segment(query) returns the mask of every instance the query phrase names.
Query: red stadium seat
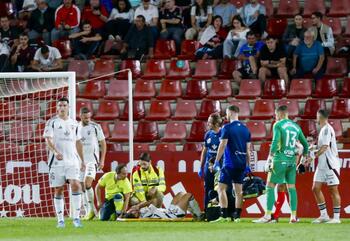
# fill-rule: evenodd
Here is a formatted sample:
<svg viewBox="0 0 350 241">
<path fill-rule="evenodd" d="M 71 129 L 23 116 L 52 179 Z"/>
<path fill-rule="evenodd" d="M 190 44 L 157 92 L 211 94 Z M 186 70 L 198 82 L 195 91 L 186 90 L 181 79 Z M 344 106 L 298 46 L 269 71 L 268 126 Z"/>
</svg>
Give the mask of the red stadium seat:
<svg viewBox="0 0 350 241">
<path fill-rule="evenodd" d="M 343 82 L 343 83 L 341 90 L 341 94 L 340 92 L 339 96 L 345 98 L 350 98 L 350 78 L 344 78 L 342 82 Z"/>
<path fill-rule="evenodd" d="M 323 78 L 318 80 L 317 79 L 316 84 L 315 92 L 313 96 L 313 97 L 320 98 L 331 98 L 336 95 L 337 95 L 337 86 L 336 79 L 332 78 Z"/>
<path fill-rule="evenodd" d="M 118 100 L 126 99 L 128 96 L 128 81 L 126 80 L 115 79 L 111 79 L 109 82 L 109 85 L 107 89 L 107 95 L 103 98 L 107 99 Z"/>
<path fill-rule="evenodd" d="M 71 60 L 69 63 L 68 67 L 68 71 L 72 71 L 76 73 L 76 76 L 77 80 L 84 80 L 88 79 L 88 78 L 90 74 L 89 69 L 88 62 L 84 60 Z"/>
<path fill-rule="evenodd" d="M 206 80 L 192 79 L 187 82 L 187 84 L 185 94 L 183 98 L 186 99 L 202 99 L 206 97 L 207 93 L 207 89 Z"/>
<path fill-rule="evenodd" d="M 166 125 L 164 133 L 164 137 L 161 140 L 165 142 L 179 142 L 185 139 L 187 135 L 186 124 L 183 122 L 171 121 L 166 124 Z"/>
<path fill-rule="evenodd" d="M 139 120 L 145 117 L 145 109 L 144 102 L 142 101 L 133 101 L 133 119 L 134 121 Z M 129 114 L 128 116 L 129 110 L 129 105 L 127 100 L 126 103 L 125 103 L 122 115 L 121 114 L 120 119 L 124 120 L 128 120 L 129 118 Z"/>
<path fill-rule="evenodd" d="M 166 78 L 171 79 L 184 79 L 191 76 L 191 72 L 190 65 L 188 60 L 178 60 L 174 59 L 170 61 L 170 67 L 168 72 Z"/>
<path fill-rule="evenodd" d="M 107 143 L 107 151 L 110 152 L 116 152 L 123 151 L 122 146 L 120 143 Z"/>
<path fill-rule="evenodd" d="M 264 85 L 264 89 L 263 93 L 262 98 L 271 99 L 278 99 L 282 98 L 286 96 L 287 89 L 285 80 L 281 79 L 266 79 Z"/>
<path fill-rule="evenodd" d="M 67 59 L 67 58 L 71 57 L 72 52 L 72 48 L 70 40 L 55 40 L 54 42 L 53 40 L 52 46 L 57 48 L 59 51 L 63 59 Z"/>
<path fill-rule="evenodd" d="M 350 15 L 350 1 L 348 0 L 332 0 L 330 10 L 328 14 L 326 15 L 333 17 L 345 17 L 349 15 Z"/>
<path fill-rule="evenodd" d="M 192 120 L 197 114 L 196 104 L 195 101 L 191 100 L 178 100 L 176 106 L 175 113 L 172 119 L 175 120 Z"/>
<path fill-rule="evenodd" d="M 157 143 L 156 145 L 156 149 L 154 150 L 159 151 L 169 151 L 173 152 L 176 151 L 176 144 L 174 143 Z"/>
<path fill-rule="evenodd" d="M 115 121 L 113 130 L 109 139 L 110 141 L 115 142 L 128 142 L 129 140 L 129 130 L 128 121 Z"/>
<path fill-rule="evenodd" d="M 151 80 L 138 79 L 136 82 L 134 90 L 134 96 L 133 96 L 135 100 L 146 100 L 150 99 L 155 96 L 156 92 L 155 84 L 153 80 Z"/>
<path fill-rule="evenodd" d="M 134 151 L 146 152 L 150 150 L 149 144 L 147 143 L 134 143 L 133 145 Z"/>
<path fill-rule="evenodd" d="M 325 1 L 319 1 L 309 0 L 305 0 L 304 5 L 304 10 L 303 15 L 306 16 L 311 16 L 312 13 L 317 11 L 323 13 L 321 14 L 325 14 L 326 10 Z"/>
<path fill-rule="evenodd" d="M 86 83 L 85 88 L 82 93 L 79 93 L 78 97 L 82 98 L 95 99 L 103 98 L 106 94 L 106 90 L 105 83 L 102 79 L 102 81 L 96 80 L 98 81 L 90 81 Z"/>
<path fill-rule="evenodd" d="M 250 117 L 251 115 L 250 106 L 248 100 L 234 100 L 230 101 L 230 104 L 239 107 L 239 119 L 245 119 Z"/>
<path fill-rule="evenodd" d="M 306 98 L 312 95 L 312 80 L 310 79 L 294 79 L 291 81 L 290 88 L 288 95 L 287 94 L 288 98 Z"/>
<path fill-rule="evenodd" d="M 34 131 L 32 136 L 31 139 L 32 142 L 42 142 L 44 141 L 44 137 L 43 136 L 46 123 L 45 122 L 41 122 L 37 124 Z"/>
<path fill-rule="evenodd" d="M 145 121 L 141 120 L 140 122 L 139 120 L 134 140 L 137 142 L 152 142 L 155 140 L 159 139 L 159 133 L 157 123 L 153 121 Z"/>
<path fill-rule="evenodd" d="M 201 59 L 196 62 L 195 71 L 193 78 L 206 79 L 210 79 L 215 76 L 217 75 L 217 64 L 216 60 L 212 59 L 204 59 L 206 60 Z"/>
<path fill-rule="evenodd" d="M 225 99 L 232 96 L 232 92 L 231 81 L 228 79 L 220 79 L 212 81 L 212 85 L 209 93 L 207 97 L 207 98 L 212 99 Z"/>
<path fill-rule="evenodd" d="M 203 148 L 203 144 L 201 143 L 191 143 L 187 142 L 184 144 L 183 151 L 192 151 L 201 152 Z"/>
<path fill-rule="evenodd" d="M 287 19 L 283 18 L 272 18 L 270 19 L 269 19 L 267 24 L 267 28 L 266 30 L 269 35 L 277 38 L 281 38 L 288 24 Z"/>
<path fill-rule="evenodd" d="M 335 134 L 336 139 L 339 141 L 341 138 L 342 140 L 343 134 L 343 129 L 342 125 L 341 120 L 337 119 L 329 119 L 328 121 L 331 126 L 333 127 Z"/>
<path fill-rule="evenodd" d="M 99 122 L 100 125 L 106 139 L 109 139 L 111 135 L 110 129 L 109 126 L 110 123 L 108 122 Z"/>
<path fill-rule="evenodd" d="M 263 121 L 248 121 L 246 124 L 247 128 L 250 130 L 251 134 L 251 140 L 254 141 L 261 141 L 265 139 L 267 135 L 267 132 L 265 124 Z"/>
<path fill-rule="evenodd" d="M 294 119 L 294 118 L 299 116 L 299 107 L 298 100 L 294 99 L 282 99 L 278 101 L 278 106 L 286 105 L 288 108 L 288 114 L 290 119 Z"/>
<path fill-rule="evenodd" d="M 17 122 L 13 122 L 10 126 L 8 135 L 5 137 L 7 137 L 6 140 L 12 142 L 28 142 L 32 136 L 32 132 L 33 132 L 32 128 L 32 124 L 28 122 L 24 122 L 18 121 Z"/>
<path fill-rule="evenodd" d="M 151 59 L 146 62 L 146 65 L 143 76 L 141 77 L 144 79 L 162 79 L 166 74 L 165 61 L 163 60 Z"/>
<path fill-rule="evenodd" d="M 162 81 L 159 93 L 157 97 L 157 99 L 174 100 L 181 97 L 182 96 L 182 92 L 181 81 L 179 80 L 172 80 L 166 79 Z"/>
<path fill-rule="evenodd" d="M 92 103 L 90 100 L 77 100 L 76 103 L 76 113 L 77 119 L 81 120 L 80 119 L 79 114 L 80 116 L 80 109 L 83 107 L 87 107 L 91 112 L 93 118 L 94 111 Z"/>
<path fill-rule="evenodd" d="M 153 100 L 152 102 L 151 100 L 150 110 L 147 116 L 146 115 L 146 120 L 152 120 L 154 121 L 159 120 L 157 121 L 165 120 L 169 118 L 170 118 L 171 114 L 170 104 L 169 101 L 165 100 Z"/>
<path fill-rule="evenodd" d="M 333 35 L 338 36 L 342 33 L 342 27 L 341 22 L 339 18 L 327 18 L 323 19 L 323 22 L 332 28 Z"/>
<path fill-rule="evenodd" d="M 334 99 L 330 115 L 331 118 L 348 118 L 350 115 L 349 110 L 350 112 L 350 104 L 349 99 Z"/>
<path fill-rule="evenodd" d="M 156 42 L 155 48 L 154 51 L 154 58 L 159 59 L 169 59 L 176 56 L 176 48 L 174 40 L 164 40 L 158 39 Z"/>
<path fill-rule="evenodd" d="M 350 36 L 350 17 L 348 17 L 347 20 L 345 31 L 345 33 L 343 33 L 347 36 Z"/>
<path fill-rule="evenodd" d="M 261 96 L 262 91 L 261 87 L 261 83 L 260 80 L 256 79 L 243 79 L 240 84 L 239 93 L 236 97 L 238 99 L 256 99 L 256 98 Z"/>
<path fill-rule="evenodd" d="M 91 78 L 95 78 L 100 77 L 99 79 L 109 79 L 113 77 L 112 73 L 116 72 L 115 71 L 115 65 L 112 59 L 99 59 L 95 61 L 95 63 L 94 68 L 91 74 Z M 101 77 L 102 76 L 103 76 L 105 77 Z"/>
<path fill-rule="evenodd" d="M 268 100 L 258 99 L 260 100 L 256 100 L 255 103 L 251 119 L 261 119 L 265 120 L 267 119 L 271 119 L 274 115 L 275 108 L 273 100 Z"/>
<path fill-rule="evenodd" d="M 314 139 L 317 135 L 316 122 L 313 120 L 298 120 L 297 123 L 301 128 L 303 133 L 305 136 L 306 137 L 314 137 Z"/>
<path fill-rule="evenodd" d="M 233 71 L 239 68 L 240 68 L 240 61 L 228 59 L 225 58 L 222 63 L 221 65 L 220 72 L 218 75 L 218 78 L 221 79 L 232 79 L 232 75 Z"/>
<path fill-rule="evenodd" d="M 120 66 L 120 70 L 129 69 L 131 70 L 133 79 L 139 78 L 141 75 L 141 64 L 139 60 L 134 60 L 128 59 L 122 61 Z M 125 72 L 119 72 L 117 75 L 117 79 L 128 79 L 128 71 L 123 71 Z"/>
<path fill-rule="evenodd" d="M 40 105 L 39 101 L 28 99 L 24 99 L 26 100 L 22 100 L 19 105 L 16 109 L 16 114 L 15 118 L 18 119 L 22 119 L 31 120 L 40 118 Z"/>
<path fill-rule="evenodd" d="M 120 112 L 118 103 L 116 101 L 108 100 L 100 100 L 98 109 L 94 117 L 95 120 L 114 120 L 118 118 Z"/>
<path fill-rule="evenodd" d="M 202 120 L 207 120 L 210 114 L 215 113 L 221 113 L 221 108 L 220 101 L 218 100 L 202 100 L 200 109 L 198 114 L 196 118 Z"/>
<path fill-rule="evenodd" d="M 268 153 L 270 152 L 271 145 L 271 142 L 262 142 L 260 146 L 260 150 L 258 151 Z"/>
<path fill-rule="evenodd" d="M 191 40 L 183 40 L 181 46 L 181 54 L 177 57 L 180 59 L 195 60 L 195 53 L 198 48 L 199 48 L 199 41 Z"/>
<path fill-rule="evenodd" d="M 300 12 L 300 9 L 299 0 L 281 0 L 283 1 L 279 1 L 279 7 L 278 5 L 277 15 L 284 17 L 293 17 Z"/>
<path fill-rule="evenodd" d="M 207 123 L 204 121 L 193 121 L 192 124 L 189 134 L 187 138 L 187 141 L 194 142 L 201 142 L 204 140 L 204 136 L 207 129 Z"/>
<path fill-rule="evenodd" d="M 331 78 L 337 78 L 342 77 L 346 75 L 348 71 L 347 70 L 347 62 L 346 58 L 342 58 L 328 57 L 327 60 L 327 67 L 325 75 Z"/>
<path fill-rule="evenodd" d="M 265 6 L 266 10 L 266 16 L 270 17 L 272 16 L 274 12 L 273 1 L 271 0 L 259 0 L 259 2 Z"/>
<path fill-rule="evenodd" d="M 316 115 L 318 110 L 321 109 L 325 109 L 325 104 L 324 100 L 320 99 L 307 99 L 304 108 L 304 114 L 300 116 L 304 119 L 316 119 Z"/>
<path fill-rule="evenodd" d="M 230 0 L 231 3 L 238 9 L 244 6 L 247 2 L 247 0 Z"/>
</svg>

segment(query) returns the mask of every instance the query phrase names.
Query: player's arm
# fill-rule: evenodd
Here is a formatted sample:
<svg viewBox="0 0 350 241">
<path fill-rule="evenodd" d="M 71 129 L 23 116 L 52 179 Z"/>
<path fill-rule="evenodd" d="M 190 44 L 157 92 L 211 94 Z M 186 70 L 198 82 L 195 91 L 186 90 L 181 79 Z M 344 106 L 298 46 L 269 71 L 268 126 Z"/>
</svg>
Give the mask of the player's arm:
<svg viewBox="0 0 350 241">
<path fill-rule="evenodd" d="M 52 137 L 46 137 L 45 140 L 46 144 L 48 148 L 53 154 L 57 159 L 58 160 L 62 160 L 63 158 L 62 154 L 61 153 L 56 150 L 58 149 L 56 149 L 52 139 Z"/>
<path fill-rule="evenodd" d="M 81 170 L 84 170 L 85 166 L 84 164 L 83 151 L 83 145 L 81 141 L 82 140 L 77 140 L 76 143 L 76 148 L 79 156 L 81 160 Z"/>
<path fill-rule="evenodd" d="M 206 155 L 207 151 L 206 145 L 205 147 L 204 145 L 201 153 L 200 162 L 200 168 L 202 169 L 204 165 Z"/>
<path fill-rule="evenodd" d="M 228 139 L 221 139 L 220 142 L 218 149 L 218 150 L 216 157 L 216 161 L 214 162 L 218 162 L 222 157 L 225 149 L 227 145 Z"/>
<path fill-rule="evenodd" d="M 250 161 L 252 153 L 252 145 L 249 141 L 246 145 L 246 150 L 247 148 L 246 153 L 247 153 L 246 156 L 246 163 L 249 168 L 250 166 Z"/>
<path fill-rule="evenodd" d="M 330 132 L 329 128 L 326 128 L 321 134 L 319 138 L 320 138 L 321 146 L 319 150 L 315 153 L 315 158 L 317 158 L 326 152 L 328 148 L 330 143 L 331 143 L 331 130 Z"/>
<path fill-rule="evenodd" d="M 270 156 L 273 157 L 275 153 L 280 149 L 279 144 L 281 140 L 281 133 L 279 127 L 278 129 L 278 125 L 275 124 L 273 127 L 273 135 L 270 151 Z"/>
<path fill-rule="evenodd" d="M 99 142 L 101 149 L 101 155 L 99 163 L 99 168 L 102 170 L 104 166 L 106 153 L 107 151 L 107 147 L 105 139 L 104 139 L 100 141 Z"/>
</svg>

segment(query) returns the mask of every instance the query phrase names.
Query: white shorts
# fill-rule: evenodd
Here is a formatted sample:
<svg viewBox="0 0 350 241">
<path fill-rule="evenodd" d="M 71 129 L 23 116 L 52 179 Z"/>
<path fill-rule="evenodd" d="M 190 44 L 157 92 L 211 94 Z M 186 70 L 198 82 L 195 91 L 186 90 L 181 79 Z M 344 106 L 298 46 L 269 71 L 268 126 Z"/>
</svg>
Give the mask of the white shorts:
<svg viewBox="0 0 350 241">
<path fill-rule="evenodd" d="M 339 185 L 340 182 L 339 178 L 340 172 L 339 168 L 338 170 L 328 169 L 322 169 L 316 168 L 313 181 L 316 182 L 328 183 L 327 184 L 328 186 L 337 185 Z"/>
<path fill-rule="evenodd" d="M 86 177 L 90 177 L 94 179 L 95 179 L 96 175 L 97 167 L 96 169 L 96 164 L 92 162 L 88 162 L 90 163 L 87 163 L 85 167 L 85 171 L 80 171 L 80 176 L 79 178 L 80 182 L 84 182 Z"/>
<path fill-rule="evenodd" d="M 171 204 L 168 209 L 168 211 L 172 214 L 177 216 L 175 217 L 184 217 L 186 214 L 187 213 L 178 206 L 173 204 Z"/>
<path fill-rule="evenodd" d="M 50 187 L 59 187 L 63 186 L 66 182 L 68 180 L 78 180 L 79 182 L 79 173 L 80 171 L 79 167 L 75 166 L 59 166 L 57 167 L 52 167 L 49 172 L 49 181 Z"/>
</svg>

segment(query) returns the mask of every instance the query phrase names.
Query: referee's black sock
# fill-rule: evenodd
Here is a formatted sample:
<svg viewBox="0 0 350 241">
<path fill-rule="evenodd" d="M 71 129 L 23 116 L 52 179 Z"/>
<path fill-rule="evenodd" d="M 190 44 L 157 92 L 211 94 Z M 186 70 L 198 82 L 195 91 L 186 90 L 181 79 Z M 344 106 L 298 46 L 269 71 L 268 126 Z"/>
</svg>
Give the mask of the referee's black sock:
<svg viewBox="0 0 350 241">
<path fill-rule="evenodd" d="M 234 219 L 240 218 L 241 216 L 242 209 L 240 208 L 236 208 L 234 214 Z"/>
<path fill-rule="evenodd" d="M 226 218 L 228 217 L 228 208 L 221 208 L 221 217 Z"/>
</svg>

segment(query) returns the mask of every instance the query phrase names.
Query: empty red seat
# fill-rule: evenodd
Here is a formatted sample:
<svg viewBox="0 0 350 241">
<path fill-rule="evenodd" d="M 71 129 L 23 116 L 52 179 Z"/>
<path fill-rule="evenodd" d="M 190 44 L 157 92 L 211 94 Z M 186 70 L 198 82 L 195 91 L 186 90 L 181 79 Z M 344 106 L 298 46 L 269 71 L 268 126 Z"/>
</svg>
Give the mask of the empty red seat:
<svg viewBox="0 0 350 241">
<path fill-rule="evenodd" d="M 134 143 L 133 145 L 134 151 L 146 152 L 150 150 L 149 144 L 147 143 Z"/>
<path fill-rule="evenodd" d="M 333 17 L 344 17 L 350 15 L 350 1 L 348 0 L 332 0 L 331 2 L 331 6 L 328 14 L 326 15 Z"/>
<path fill-rule="evenodd" d="M 190 65 L 188 60 L 179 60 L 173 59 L 172 61 L 171 59 L 169 70 L 166 77 L 169 79 L 184 79 L 191 76 L 191 70 Z"/>
<path fill-rule="evenodd" d="M 110 123 L 108 122 L 99 122 L 98 125 L 99 123 L 106 139 L 109 139 L 111 135 L 110 129 L 109 126 Z"/>
<path fill-rule="evenodd" d="M 77 97 L 92 99 L 96 99 L 103 98 L 106 94 L 106 90 L 105 83 L 102 79 L 102 81 L 96 80 L 98 81 L 90 81 L 85 84 L 85 88 L 84 89 Z"/>
<path fill-rule="evenodd" d="M 94 113 L 92 102 L 88 100 L 77 100 L 76 103 L 76 113 L 77 119 L 80 119 L 79 114 L 80 116 L 80 110 L 82 107 L 86 107 L 91 111 L 92 117 Z"/>
<path fill-rule="evenodd" d="M 89 69 L 88 62 L 84 60 L 71 60 L 69 63 L 68 67 L 68 71 L 72 71 L 76 73 L 76 79 L 79 80 L 83 80 L 88 79 L 88 78 L 90 74 Z"/>
<path fill-rule="evenodd" d="M 162 79 L 166 74 L 165 62 L 164 60 L 150 59 L 146 62 L 146 65 L 143 76 L 141 77 L 144 79 Z"/>
<path fill-rule="evenodd" d="M 176 107 L 174 115 L 172 119 L 177 120 L 192 120 L 197 114 L 196 104 L 195 101 L 191 100 L 178 100 L 176 106 Z"/>
<path fill-rule="evenodd" d="M 341 94 L 340 92 L 339 96 L 345 98 L 350 98 L 350 78 L 344 78 L 342 82 L 343 82 L 341 90 Z"/>
<path fill-rule="evenodd" d="M 278 106 L 286 105 L 288 107 L 288 111 L 289 117 L 290 119 L 294 119 L 294 118 L 299 116 L 299 107 L 298 100 L 294 99 L 282 99 L 278 102 Z"/>
<path fill-rule="evenodd" d="M 203 148 L 203 144 L 201 143 L 191 143 L 187 142 L 184 144 L 183 151 L 190 151 L 201 152 Z"/>
<path fill-rule="evenodd" d="M 103 98 L 108 99 L 118 100 L 125 99 L 128 97 L 128 81 L 126 80 L 115 79 L 111 79 L 109 82 L 109 85 L 107 89 L 107 95 Z"/>
<path fill-rule="evenodd" d="M 278 5 L 277 15 L 284 17 L 293 17 L 300 12 L 300 9 L 299 0 L 281 0 L 283 1 L 279 1 L 279 7 Z"/>
<path fill-rule="evenodd" d="M 230 101 L 230 104 L 239 107 L 239 119 L 245 119 L 250 117 L 251 115 L 250 106 L 248 100 L 234 100 Z"/>
<path fill-rule="evenodd" d="M 193 76 L 193 78 L 205 79 L 210 79 L 215 76 L 217 75 L 217 64 L 216 60 L 212 59 L 204 59 L 206 60 L 201 59 L 196 62 L 195 68 L 195 72 Z"/>
<path fill-rule="evenodd" d="M 156 146 L 156 151 L 169 151 L 173 152 L 176 151 L 176 144 L 174 143 L 157 143 Z"/>
<path fill-rule="evenodd" d="M 207 123 L 204 121 L 193 121 L 191 127 L 189 134 L 187 138 L 187 141 L 197 142 L 202 141 L 204 140 L 204 136 L 207 129 Z"/>
<path fill-rule="evenodd" d="M 170 118 L 171 114 L 170 104 L 169 101 L 165 100 L 153 100 L 151 103 L 149 112 L 147 116 L 146 117 L 147 120 L 165 120 L 169 118 Z"/>
<path fill-rule="evenodd" d="M 133 96 L 135 100 L 145 100 L 150 99 L 156 95 L 156 91 L 155 84 L 153 80 L 151 80 L 138 79 L 136 82 L 134 90 L 134 96 Z"/>
<path fill-rule="evenodd" d="M 254 141 L 261 141 L 265 139 L 267 134 L 267 132 L 265 124 L 263 121 L 248 121 L 246 124 L 247 128 L 250 130 L 251 134 L 251 140 Z"/>
<path fill-rule="evenodd" d="M 171 121 L 166 124 L 166 125 L 164 133 L 164 137 L 161 140 L 165 142 L 179 142 L 185 139 L 187 135 L 186 124 L 183 122 Z"/>
<path fill-rule="evenodd" d="M 260 100 L 256 100 L 255 103 L 251 119 L 271 119 L 274 115 L 275 108 L 273 100 L 268 100 L 258 99 Z"/>
<path fill-rule="evenodd" d="M 337 119 L 329 119 L 328 121 L 331 126 L 333 127 L 335 134 L 336 139 L 339 141 L 341 138 L 342 140 L 343 134 L 343 129 L 342 125 L 341 120 Z"/>
<path fill-rule="evenodd" d="M 152 142 L 155 140 L 159 139 L 159 133 L 157 123 L 155 122 L 141 120 L 140 122 L 139 120 L 134 140 L 137 142 Z"/>
<path fill-rule="evenodd" d="M 46 123 L 45 122 L 41 122 L 37 124 L 34 131 L 33 132 L 31 139 L 32 142 L 40 142 L 44 141 L 44 137 L 43 136 Z"/>
<path fill-rule="evenodd" d="M 221 113 L 221 108 L 220 101 L 216 100 L 202 100 L 201 105 L 199 112 L 196 119 L 207 120 L 210 114 L 215 113 Z"/>
<path fill-rule="evenodd" d="M 117 102 L 116 101 L 108 100 L 100 100 L 98 109 L 94 117 L 95 120 L 114 120 L 118 118 L 119 114 L 119 106 Z"/>
<path fill-rule="evenodd" d="M 305 137 L 313 137 L 315 139 L 317 136 L 316 122 L 313 120 L 298 120 L 297 123 L 300 126 Z"/>
<path fill-rule="evenodd" d="M 342 77 L 346 75 L 348 71 L 347 70 L 347 62 L 346 58 L 342 58 L 328 57 L 327 60 L 327 67 L 325 75 L 331 78 L 337 78 Z"/>
<path fill-rule="evenodd" d="M 15 118 L 18 119 L 22 119 L 31 120 L 40 118 L 40 105 L 39 101 L 30 99 L 24 99 L 26 100 L 22 100 L 16 109 L 16 114 Z"/>
<path fill-rule="evenodd" d="M 95 78 L 100 77 L 99 79 L 109 79 L 113 77 L 115 75 L 113 74 L 115 71 L 115 65 L 112 59 L 97 59 L 95 62 L 94 68 L 91 74 L 91 78 Z"/>
<path fill-rule="evenodd" d="M 344 33 L 346 36 L 350 36 L 350 17 L 348 17 L 347 20 L 345 29 L 345 33 Z"/>
<path fill-rule="evenodd" d="M 121 62 L 120 69 L 118 70 L 130 69 L 132 73 L 132 78 L 135 79 L 140 77 L 141 75 L 141 64 L 139 60 L 135 60 L 127 59 L 128 60 L 124 60 Z M 128 79 L 128 71 L 122 71 L 124 72 L 119 72 L 117 75 L 117 79 Z"/>
<path fill-rule="evenodd" d="M 128 121 L 115 121 L 113 130 L 109 139 L 110 141 L 115 142 L 125 142 L 129 141 L 129 130 Z"/>
<path fill-rule="evenodd" d="M 207 93 L 207 87 L 206 82 L 205 80 L 195 79 L 191 79 L 191 80 L 187 82 L 187 84 L 185 94 L 183 98 L 186 99 L 202 99 L 206 97 Z"/>
<path fill-rule="evenodd" d="M 209 99 L 225 99 L 232 96 L 232 92 L 231 81 L 228 79 L 220 79 L 212 81 L 212 85 L 209 93 L 208 96 Z"/>
<path fill-rule="evenodd" d="M 324 100 L 320 99 L 307 99 L 307 100 L 304 107 L 304 114 L 300 116 L 305 119 L 316 119 L 316 115 L 318 110 L 321 109 L 325 109 L 325 104 Z"/>
<path fill-rule="evenodd" d="M 323 22 L 332 28 L 333 35 L 338 36 L 342 33 L 342 27 L 341 22 L 339 18 L 327 18 L 323 19 Z"/>
<path fill-rule="evenodd" d="M 199 41 L 191 40 L 183 40 L 181 46 L 181 53 L 178 57 L 179 59 L 183 59 L 194 60 L 195 58 L 195 53 L 196 51 L 199 47 Z"/>
<path fill-rule="evenodd" d="M 305 0 L 304 5 L 304 10 L 303 15 L 306 16 L 311 16 L 312 13 L 317 11 L 318 12 L 322 12 L 320 13 L 325 14 L 326 10 L 325 1 L 321 1 Z"/>
<path fill-rule="evenodd" d="M 174 40 L 166 40 L 158 39 L 156 42 L 155 48 L 154 51 L 154 58 L 159 59 L 169 59 L 176 56 L 176 48 Z"/>
<path fill-rule="evenodd" d="M 233 71 L 238 69 L 240 66 L 240 61 L 234 60 L 229 59 L 225 58 L 222 63 L 221 65 L 220 72 L 218 75 L 218 78 L 223 79 L 232 79 L 232 75 Z"/>
<path fill-rule="evenodd" d="M 262 142 L 260 146 L 260 150 L 259 151 L 261 152 L 268 153 L 270 152 L 271 142 Z"/>
<path fill-rule="evenodd" d="M 33 132 L 32 128 L 32 124 L 28 122 L 16 121 L 18 122 L 13 122 L 10 126 L 8 135 L 6 136 L 6 140 L 12 142 L 28 142 L 32 136 L 32 132 Z"/>
<path fill-rule="evenodd" d="M 330 115 L 331 118 L 348 118 L 350 115 L 349 110 L 350 112 L 350 106 L 349 99 L 334 99 Z"/>
<path fill-rule="evenodd" d="M 287 89 L 285 80 L 281 79 L 266 79 L 264 85 L 264 89 L 263 93 L 262 98 L 273 99 L 279 99 L 284 97 L 285 96 L 286 96 Z"/>
<path fill-rule="evenodd" d="M 145 109 L 144 102 L 142 101 L 133 101 L 133 120 L 139 120 L 145 117 Z M 126 103 L 125 103 L 122 115 L 121 114 L 120 119 L 124 120 L 128 120 L 129 118 L 129 105 L 127 100 Z"/>
<path fill-rule="evenodd" d="M 262 92 L 260 80 L 256 79 L 243 79 L 240 84 L 239 93 L 236 97 L 238 99 L 254 99 L 260 97 Z"/>
<path fill-rule="evenodd" d="M 53 41 L 52 46 L 58 49 L 63 59 L 67 59 L 67 58 L 71 57 L 72 52 L 72 48 L 70 40 L 60 40 L 62 39 Z"/>
<path fill-rule="evenodd" d="M 157 99 L 175 100 L 176 99 L 181 97 L 182 96 L 182 92 L 181 81 L 179 80 L 172 80 L 166 79 L 162 81 L 159 93 L 157 97 Z"/>
<path fill-rule="evenodd" d="M 266 30 L 269 35 L 277 38 L 281 38 L 286 28 L 288 23 L 286 18 L 272 18 L 270 19 L 269 19 L 267 24 L 267 28 Z"/>
<path fill-rule="evenodd" d="M 122 146 L 120 143 L 107 143 L 107 151 L 110 152 L 114 152 L 123 151 Z"/>
<path fill-rule="evenodd" d="M 290 88 L 288 95 L 288 98 L 306 98 L 312 95 L 312 83 L 311 79 L 294 79 L 291 81 Z"/>
<path fill-rule="evenodd" d="M 6 121 L 10 120 L 14 118 L 16 114 L 16 106 L 14 101 L 6 101 L 2 100 L 0 103 L 0 120 L 2 121 Z"/>
<path fill-rule="evenodd" d="M 274 12 L 273 1 L 271 0 L 259 0 L 259 2 L 265 6 L 266 10 L 266 16 L 270 17 L 271 16 L 272 16 Z"/>
<path fill-rule="evenodd" d="M 332 78 L 323 78 L 316 81 L 316 85 L 315 92 L 313 96 L 317 98 L 331 98 L 336 95 L 337 95 L 337 86 L 336 79 Z"/>
</svg>

